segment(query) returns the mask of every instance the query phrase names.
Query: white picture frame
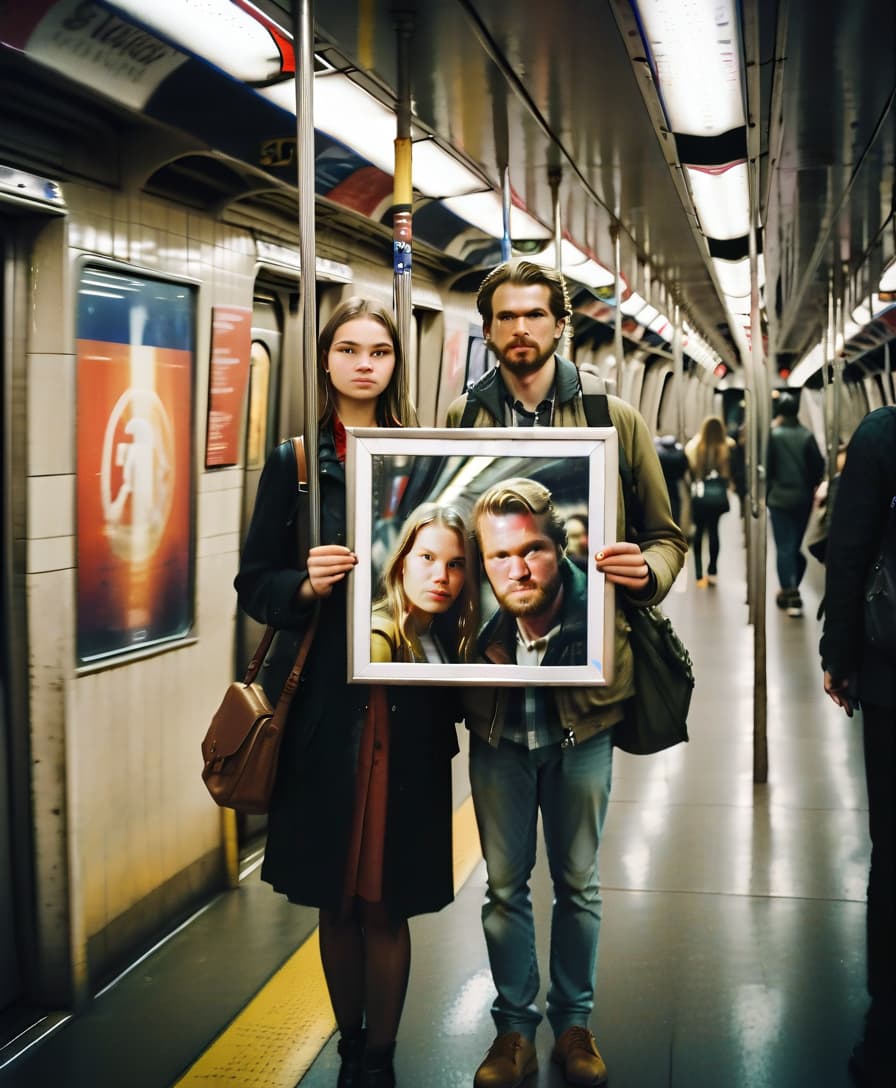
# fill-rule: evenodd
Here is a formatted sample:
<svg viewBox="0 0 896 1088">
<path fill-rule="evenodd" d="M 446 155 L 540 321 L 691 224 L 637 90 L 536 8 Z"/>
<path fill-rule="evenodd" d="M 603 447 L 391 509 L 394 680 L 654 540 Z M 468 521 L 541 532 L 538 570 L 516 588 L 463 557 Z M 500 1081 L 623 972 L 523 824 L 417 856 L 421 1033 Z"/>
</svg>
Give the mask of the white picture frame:
<svg viewBox="0 0 896 1088">
<path fill-rule="evenodd" d="M 618 493 L 618 439 L 614 428 L 383 429 L 348 429 L 347 451 L 348 507 L 348 542 L 360 560 L 348 578 L 348 681 L 359 683 L 517 686 L 539 684 L 569 686 L 604 685 L 612 681 L 616 599 L 613 588 L 593 566 L 596 547 L 615 542 Z M 380 591 L 380 576 L 405 520 L 422 502 L 449 504 L 462 512 L 474 546 L 466 570 L 480 606 L 479 632 L 497 606 L 484 575 L 469 516 L 477 496 L 494 483 L 515 477 L 531 477 L 548 488 L 561 518 L 587 511 L 591 547 L 588 562 L 580 561 L 587 584 L 584 622 L 587 631 L 583 662 L 557 665 L 500 664 L 478 660 L 447 660 L 376 661 L 371 659 L 372 610 Z"/>
</svg>

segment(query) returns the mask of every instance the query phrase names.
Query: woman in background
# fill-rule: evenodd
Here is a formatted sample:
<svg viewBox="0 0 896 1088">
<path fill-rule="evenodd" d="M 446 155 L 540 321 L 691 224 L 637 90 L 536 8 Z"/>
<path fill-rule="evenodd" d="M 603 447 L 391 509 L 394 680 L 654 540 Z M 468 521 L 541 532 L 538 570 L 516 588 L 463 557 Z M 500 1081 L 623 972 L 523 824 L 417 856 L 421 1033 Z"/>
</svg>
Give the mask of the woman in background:
<svg viewBox="0 0 896 1088">
<path fill-rule="evenodd" d="M 469 583 L 470 562 L 467 530 L 461 514 L 453 507 L 426 503 L 414 509 L 405 521 L 394 550 L 384 569 L 382 594 L 374 604 L 371 635 L 371 661 L 454 662 L 465 659 L 476 634 L 475 606 Z"/>
<path fill-rule="evenodd" d="M 314 439 L 319 443 L 320 543 L 305 556 L 296 556 L 296 520 L 309 517 L 307 493 L 296 487 L 296 463 L 291 441 L 274 449 L 261 477 L 253 515 L 235 582 L 241 607 L 258 622 L 287 630 L 303 630 L 315 603 L 320 607 L 319 623 L 285 730 L 270 808 L 262 877 L 292 902 L 318 908 L 321 960 L 340 1036 L 338 1088 L 394 1088 L 393 1052 L 408 982 L 410 959 L 409 916 L 438 910 L 453 899 L 451 757 L 459 750 L 450 706 L 434 687 L 388 689 L 347 684 L 346 581 L 359 558 L 346 544 L 345 427 L 401 426 L 415 423 L 412 406 L 401 393 L 404 364 L 392 315 L 375 302 L 353 297 L 340 305 L 321 332 L 317 349 L 321 411 Z"/>
<path fill-rule="evenodd" d="M 695 565 L 696 585 L 701 588 L 716 584 L 720 546 L 718 528 L 720 518 L 729 508 L 728 492 L 731 476 L 731 451 L 735 443 L 727 435 L 722 420 L 716 416 L 708 416 L 703 422 L 699 432 L 685 446 L 691 479 L 691 515 L 694 527 L 692 547 Z M 709 558 L 706 576 L 704 576 L 702 548 L 704 532 L 709 536 Z"/>
</svg>

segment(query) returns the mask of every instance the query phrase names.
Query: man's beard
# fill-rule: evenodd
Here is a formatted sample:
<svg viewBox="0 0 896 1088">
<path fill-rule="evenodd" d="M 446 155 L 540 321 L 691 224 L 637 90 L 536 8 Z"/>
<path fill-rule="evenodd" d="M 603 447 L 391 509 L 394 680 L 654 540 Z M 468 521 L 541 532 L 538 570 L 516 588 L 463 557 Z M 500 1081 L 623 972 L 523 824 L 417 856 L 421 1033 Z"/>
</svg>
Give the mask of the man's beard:
<svg viewBox="0 0 896 1088">
<path fill-rule="evenodd" d="M 555 576 L 547 583 L 539 587 L 534 587 L 530 590 L 534 595 L 528 600 L 520 600 L 517 594 L 509 594 L 499 599 L 498 603 L 502 610 L 516 617 L 537 616 L 549 611 L 554 604 L 562 586 L 562 576 L 559 569 Z"/>
<path fill-rule="evenodd" d="M 521 360 L 509 357 L 505 354 L 494 349 L 500 365 L 519 377 L 525 377 L 537 373 L 554 354 L 559 342 L 558 338 L 550 347 L 539 353 L 532 360 Z M 525 341 L 523 346 L 534 346 Z M 518 344 L 514 346 L 522 346 Z"/>
</svg>

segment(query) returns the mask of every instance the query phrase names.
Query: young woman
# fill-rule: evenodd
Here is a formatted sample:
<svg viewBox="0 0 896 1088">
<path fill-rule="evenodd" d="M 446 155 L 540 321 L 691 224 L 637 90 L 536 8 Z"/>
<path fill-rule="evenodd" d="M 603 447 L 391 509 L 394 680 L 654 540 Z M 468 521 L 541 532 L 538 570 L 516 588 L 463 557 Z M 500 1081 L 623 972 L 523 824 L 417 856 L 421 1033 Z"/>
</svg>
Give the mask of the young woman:
<svg viewBox="0 0 896 1088">
<path fill-rule="evenodd" d="M 703 420 L 699 433 L 690 440 L 685 447 L 692 483 L 691 517 L 694 525 L 693 552 L 695 564 L 696 585 L 701 588 L 717 583 L 717 567 L 720 548 L 718 526 L 721 515 L 729 509 L 728 490 L 731 478 L 731 453 L 734 443 L 726 434 L 723 422 L 719 417 L 710 416 Z M 704 531 L 709 535 L 709 560 L 706 577 L 703 574 L 703 559 L 702 550 Z"/>
<path fill-rule="evenodd" d="M 262 877 L 292 902 L 319 908 L 319 939 L 324 972 L 340 1035 L 338 1088 L 393 1088 L 393 1051 L 407 986 L 410 960 L 409 916 L 440 909 L 453 898 L 451 831 L 451 759 L 458 749 L 450 706 L 433 687 L 370 688 L 346 683 L 346 581 L 359 559 L 345 544 L 345 426 L 397 426 L 413 422 L 413 410 L 401 394 L 403 361 L 392 316 L 374 302 L 354 297 L 341 304 L 320 333 L 318 357 L 321 412 L 317 432 L 320 486 L 320 545 L 297 558 L 296 518 L 308 518 L 306 495 L 296 484 L 296 465 L 290 441 L 276 448 L 265 465 L 236 583 L 240 604 L 256 621 L 287 629 L 302 629 L 314 602 L 320 602 L 320 620 L 285 733 L 270 810 Z"/>
<path fill-rule="evenodd" d="M 473 565 L 469 555 L 468 536 L 463 518 L 454 507 L 425 503 L 413 510 L 406 520 L 382 576 L 383 592 L 374 605 L 371 635 L 371 661 L 405 661 L 454 662 L 465 659 L 476 634 L 476 615 L 469 574 Z"/>
</svg>

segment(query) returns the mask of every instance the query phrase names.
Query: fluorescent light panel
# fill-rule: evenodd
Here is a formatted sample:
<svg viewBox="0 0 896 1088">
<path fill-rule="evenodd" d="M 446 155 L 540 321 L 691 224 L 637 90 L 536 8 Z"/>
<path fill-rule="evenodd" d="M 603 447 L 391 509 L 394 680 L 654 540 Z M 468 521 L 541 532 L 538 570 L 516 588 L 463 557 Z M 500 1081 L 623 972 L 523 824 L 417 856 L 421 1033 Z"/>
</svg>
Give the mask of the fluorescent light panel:
<svg viewBox="0 0 896 1088">
<path fill-rule="evenodd" d="M 314 84 L 314 127 L 333 137 L 388 174 L 394 173 L 394 143 L 396 136 L 396 121 L 394 112 L 341 73 L 331 72 L 316 76 Z M 435 198 L 456 196 L 480 191 L 486 183 L 431 139 L 414 142 L 412 158 L 413 187 L 424 195 Z M 295 114 L 295 90 L 292 80 L 262 89 L 262 94 L 280 107 Z"/>
<path fill-rule="evenodd" d="M 715 168 L 685 167 L 703 232 L 708 237 L 721 240 L 744 237 L 749 231 L 749 200 L 747 166 L 743 163 Z"/>
<path fill-rule="evenodd" d="M 563 272 L 588 287 L 603 287 L 615 284 L 615 274 L 589 257 L 566 239 L 562 239 L 560 250 L 560 266 Z M 555 244 L 551 242 L 542 252 L 527 258 L 542 267 L 554 268 L 558 266 Z"/>
<path fill-rule="evenodd" d="M 672 131 L 695 136 L 717 136 L 745 124 L 740 61 L 741 53 L 734 0 L 642 0 L 636 5 L 653 58 L 659 88 Z"/>
<path fill-rule="evenodd" d="M 443 205 L 464 220 L 492 237 L 499 238 L 503 237 L 503 210 L 501 198 L 496 192 L 490 190 L 444 199 Z M 519 239 L 542 239 L 551 237 L 551 231 L 544 225 L 516 206 L 510 206 L 510 223 L 511 237 Z"/>
</svg>

